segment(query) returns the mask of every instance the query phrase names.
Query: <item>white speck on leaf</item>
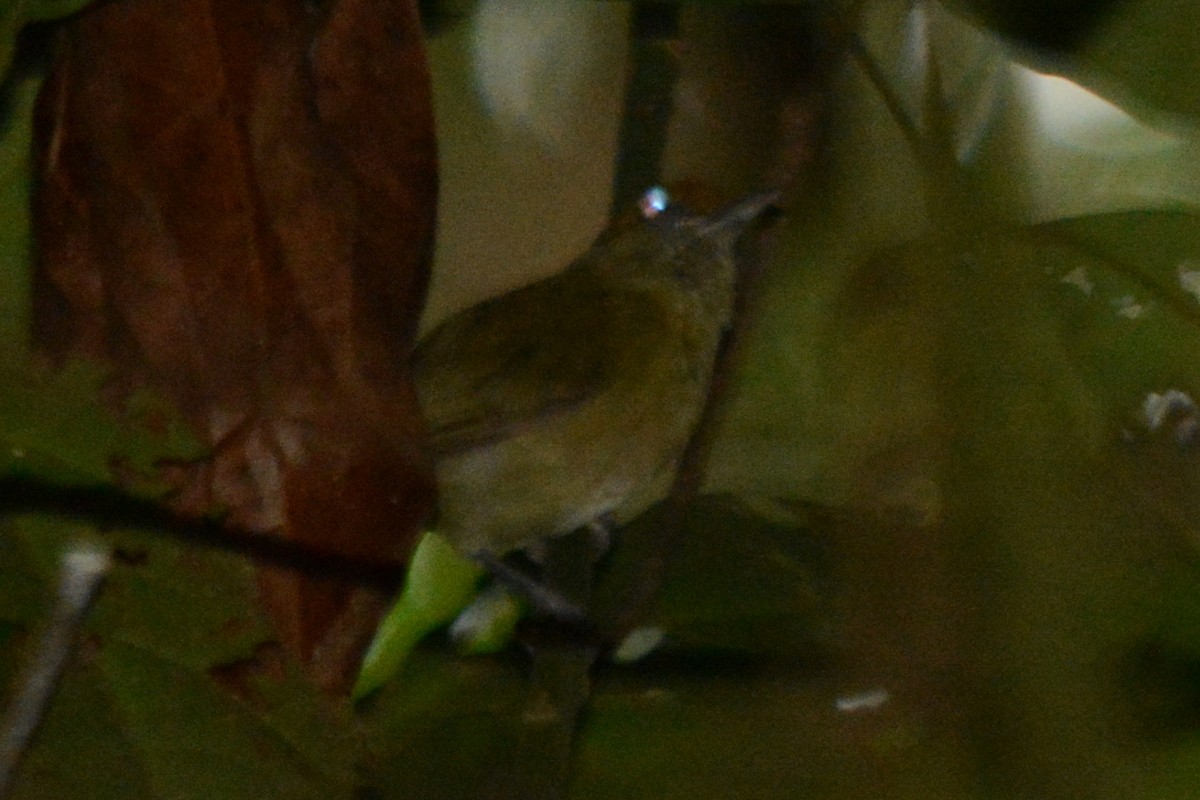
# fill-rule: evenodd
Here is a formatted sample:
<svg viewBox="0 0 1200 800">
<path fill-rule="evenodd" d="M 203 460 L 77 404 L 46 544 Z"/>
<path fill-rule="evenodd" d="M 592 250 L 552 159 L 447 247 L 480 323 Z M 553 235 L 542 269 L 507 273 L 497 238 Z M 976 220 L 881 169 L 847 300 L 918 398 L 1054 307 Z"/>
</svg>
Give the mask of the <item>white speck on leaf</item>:
<svg viewBox="0 0 1200 800">
<path fill-rule="evenodd" d="M 872 689 L 845 696 L 839 697 L 835 700 L 835 706 L 838 711 L 849 713 L 879 710 L 890 698 L 889 692 L 880 686 Z"/>
<path fill-rule="evenodd" d="M 1147 309 L 1146 305 L 1137 302 L 1132 295 L 1125 295 L 1114 300 L 1113 305 L 1118 315 L 1131 320 L 1136 320 L 1142 317 L 1146 313 Z"/>
<path fill-rule="evenodd" d="M 1081 266 L 1069 272 L 1060 279 L 1062 283 L 1075 286 L 1086 295 L 1091 295 L 1094 287 L 1093 283 L 1088 276 L 1085 268 Z"/>
<path fill-rule="evenodd" d="M 1177 272 L 1180 288 L 1192 295 L 1200 302 L 1200 260 L 1192 259 L 1186 259 L 1177 266 Z"/>
<path fill-rule="evenodd" d="M 1169 414 L 1175 412 L 1194 413 L 1197 407 L 1195 403 L 1187 393 L 1177 389 L 1170 389 L 1160 394 L 1155 392 L 1148 393 L 1143 402 L 1143 412 L 1148 430 L 1155 431 L 1163 425 Z"/>
</svg>

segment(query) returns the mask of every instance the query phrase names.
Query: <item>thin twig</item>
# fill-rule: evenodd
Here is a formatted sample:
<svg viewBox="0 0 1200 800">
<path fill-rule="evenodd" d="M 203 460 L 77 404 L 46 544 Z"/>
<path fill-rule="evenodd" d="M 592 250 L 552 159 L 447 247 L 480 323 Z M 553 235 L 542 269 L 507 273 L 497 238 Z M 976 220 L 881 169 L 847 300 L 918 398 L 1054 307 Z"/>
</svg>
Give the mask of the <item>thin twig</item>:
<svg viewBox="0 0 1200 800">
<path fill-rule="evenodd" d="M 601 651 L 582 625 L 567 626 L 579 629 L 564 638 L 533 629 L 534 640 L 526 642 L 532 654 L 530 689 L 511 756 L 492 779 L 493 798 L 521 797 L 525 800 L 558 800 L 567 794 L 576 732 L 591 696 L 591 670 Z M 630 34 L 630 56 L 612 194 L 612 215 L 626 211 L 652 184 L 659 183 L 679 68 L 676 43 L 679 9 L 672 3 L 644 2 L 634 5 Z M 596 553 L 588 531 L 579 531 L 547 543 L 543 578 L 549 591 L 585 609 L 591 603 Z M 561 627 L 562 620 L 543 620 Z"/>
<path fill-rule="evenodd" d="M 32 659 L 18 679 L 16 691 L 0 725 L 0 799 L 7 795 L 19 764 L 43 719 L 56 687 L 74 649 L 78 633 L 111 563 L 109 552 L 87 544 L 74 545 L 63 557 L 56 604 L 52 616 Z"/>
<path fill-rule="evenodd" d="M 606 588 L 603 608 L 596 611 L 595 622 L 599 629 L 601 642 L 618 642 L 644 621 L 664 582 L 669 566 L 685 527 L 684 513 L 700 491 L 716 435 L 718 421 L 723 413 L 731 379 L 742 354 L 741 347 L 750 317 L 747 311 L 755 305 L 766 253 L 770 246 L 765 228 L 771 224 L 771 218 L 756 223 L 743 237 L 737 253 L 738 271 L 737 300 L 730 329 L 725 332 L 719 345 L 708 395 L 698 423 L 683 453 L 670 491 L 663 504 L 663 511 L 654 528 L 650 546 L 640 552 L 636 582 Z"/>
<path fill-rule="evenodd" d="M 616 216 L 633 205 L 648 187 L 660 181 L 668 128 L 674 105 L 674 95 L 679 73 L 679 59 L 677 46 L 679 9 L 675 3 L 643 2 L 633 6 L 630 39 L 630 64 L 625 91 L 612 196 L 612 214 Z"/>
<path fill-rule="evenodd" d="M 158 535 L 190 545 L 240 556 L 259 564 L 293 569 L 310 576 L 343 580 L 365 587 L 393 591 L 403 578 L 399 564 L 339 554 L 273 535 L 227 524 L 218 519 L 198 519 L 181 516 L 158 499 L 134 496 L 115 487 L 58 485 L 35 479 L 9 477 L 0 479 L 0 515 L 34 512 L 63 515 L 87 521 L 99 529 L 128 528 L 152 530 Z"/>
</svg>

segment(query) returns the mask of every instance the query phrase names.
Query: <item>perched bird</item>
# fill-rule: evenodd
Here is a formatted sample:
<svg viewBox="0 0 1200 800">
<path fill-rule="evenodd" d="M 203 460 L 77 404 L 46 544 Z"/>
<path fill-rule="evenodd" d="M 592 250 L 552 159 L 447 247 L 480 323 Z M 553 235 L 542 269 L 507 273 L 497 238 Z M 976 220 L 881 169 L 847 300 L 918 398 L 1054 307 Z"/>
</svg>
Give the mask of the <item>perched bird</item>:
<svg viewBox="0 0 1200 800">
<path fill-rule="evenodd" d="M 432 434 L 440 513 L 416 552 L 403 590 L 366 653 L 353 696 L 363 698 L 393 676 L 418 640 L 455 616 L 473 595 L 479 570 L 455 557 L 447 541 L 544 614 L 566 622 L 585 621 L 585 609 L 500 559 L 505 555 L 599 521 L 624 523 L 665 496 L 706 402 L 720 340 L 732 321 L 737 268 L 733 249 L 743 230 L 775 201 L 776 192 L 751 196 L 711 216 L 693 216 L 666 206 L 665 193 L 653 189 L 643 197 L 641 220 L 611 226 L 586 253 L 559 274 L 459 312 L 420 341 L 414 356 L 415 386 Z M 458 635 L 471 640 L 495 625 L 470 612 Z M 508 613 L 484 609 L 483 616 Z"/>
<path fill-rule="evenodd" d="M 665 195 L 656 188 L 643 197 L 641 220 L 607 229 L 587 252 L 558 274 L 459 312 L 438 326 L 418 344 L 414 362 L 415 387 L 432 433 L 439 502 L 436 530 L 466 555 L 496 557 L 606 518 L 621 524 L 664 498 L 706 401 L 721 336 L 731 323 L 737 270 L 733 247 L 744 229 L 775 201 L 777 193 L 754 195 L 712 215 L 695 216 L 665 205 Z"/>
</svg>

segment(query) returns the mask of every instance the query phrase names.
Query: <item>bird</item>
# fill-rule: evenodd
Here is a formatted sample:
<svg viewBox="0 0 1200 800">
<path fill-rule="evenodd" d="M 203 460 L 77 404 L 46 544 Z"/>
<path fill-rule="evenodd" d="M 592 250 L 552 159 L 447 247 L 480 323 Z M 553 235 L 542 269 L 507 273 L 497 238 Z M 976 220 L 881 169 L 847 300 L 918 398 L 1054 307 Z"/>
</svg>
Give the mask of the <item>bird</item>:
<svg viewBox="0 0 1200 800">
<path fill-rule="evenodd" d="M 735 247 L 743 232 L 778 200 L 778 191 L 755 193 L 710 215 L 691 215 L 657 187 L 644 194 L 636 221 L 611 224 L 585 253 L 560 272 L 453 314 L 417 342 L 412 363 L 414 384 L 428 426 L 439 500 L 434 529 L 465 555 L 484 563 L 593 524 L 623 525 L 665 497 L 706 403 L 721 339 L 733 322 L 738 269 Z"/>
</svg>

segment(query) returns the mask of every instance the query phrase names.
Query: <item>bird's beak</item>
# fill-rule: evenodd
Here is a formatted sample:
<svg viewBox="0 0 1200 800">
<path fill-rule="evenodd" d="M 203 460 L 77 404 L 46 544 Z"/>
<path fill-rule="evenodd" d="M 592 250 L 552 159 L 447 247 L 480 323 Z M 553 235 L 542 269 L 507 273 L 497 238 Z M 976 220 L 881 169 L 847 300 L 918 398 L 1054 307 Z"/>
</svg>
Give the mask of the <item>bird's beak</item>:
<svg viewBox="0 0 1200 800">
<path fill-rule="evenodd" d="M 780 197 L 781 193 L 778 188 L 750 195 L 704 218 L 697 229 L 701 238 L 719 238 L 728 239 L 732 244 L 747 226 L 773 207 Z"/>
</svg>

